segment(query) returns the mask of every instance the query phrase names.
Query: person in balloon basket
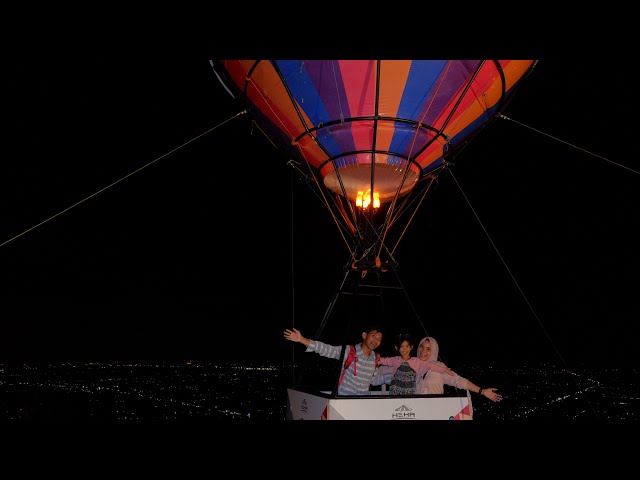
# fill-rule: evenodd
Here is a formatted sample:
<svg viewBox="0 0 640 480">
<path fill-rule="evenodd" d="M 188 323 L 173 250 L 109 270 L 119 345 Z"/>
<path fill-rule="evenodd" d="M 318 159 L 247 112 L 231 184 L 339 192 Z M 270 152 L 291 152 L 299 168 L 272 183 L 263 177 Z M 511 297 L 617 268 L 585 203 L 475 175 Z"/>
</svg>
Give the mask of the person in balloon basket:
<svg viewBox="0 0 640 480">
<path fill-rule="evenodd" d="M 338 395 L 370 395 L 370 386 L 376 374 L 376 350 L 382 342 L 383 334 L 381 328 L 374 323 L 365 327 L 362 333 L 363 341 L 355 346 L 356 359 L 350 363 L 338 388 Z M 307 347 L 306 352 L 313 352 L 328 358 L 340 359 L 343 346 L 332 346 L 317 340 L 311 340 L 303 336 L 298 329 L 284 330 L 284 339 L 301 343 Z M 346 345 L 347 353 L 350 347 Z"/>
<path fill-rule="evenodd" d="M 415 346 L 411 335 L 403 332 L 397 335 L 395 341 L 395 348 L 400 355 L 392 357 L 381 357 L 379 364 L 382 366 L 392 367 L 386 371 L 392 375 L 390 382 L 389 395 L 412 395 L 416 393 L 416 380 L 418 371 L 427 371 L 432 370 L 439 373 L 452 376 L 456 374 L 441 362 L 423 360 L 415 356 L 411 357 L 411 353 Z"/>
<path fill-rule="evenodd" d="M 438 342 L 432 337 L 424 337 L 418 345 L 417 358 L 423 362 L 416 372 L 416 394 L 444 394 L 444 384 L 449 385 L 456 388 L 468 390 L 479 394 L 494 402 L 498 402 L 502 400 L 502 395 L 496 393 L 497 388 L 482 388 L 465 378 L 452 371 L 453 375 L 441 372 L 434 368 L 428 368 L 435 363 L 441 364 L 446 367 L 444 363 L 437 361 L 439 350 Z M 393 376 L 393 372 L 392 367 L 386 366 L 380 366 L 377 376 L 383 378 L 384 383 L 390 383 Z"/>
</svg>

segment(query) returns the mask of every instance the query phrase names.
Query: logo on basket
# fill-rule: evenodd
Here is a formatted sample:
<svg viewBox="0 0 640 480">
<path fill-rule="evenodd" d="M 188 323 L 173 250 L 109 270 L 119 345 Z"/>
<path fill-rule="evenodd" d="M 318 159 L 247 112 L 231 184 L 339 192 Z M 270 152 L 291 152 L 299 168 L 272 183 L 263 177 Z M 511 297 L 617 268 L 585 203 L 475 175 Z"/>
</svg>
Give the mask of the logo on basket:
<svg viewBox="0 0 640 480">
<path fill-rule="evenodd" d="M 391 418 L 392 419 L 415 419 L 415 413 L 410 408 L 405 405 L 402 405 L 402 406 L 396 409 L 395 408 L 395 413 L 392 413 Z"/>
<path fill-rule="evenodd" d="M 303 399 L 301 405 L 301 409 L 302 413 L 306 414 L 308 413 L 308 409 L 306 401 L 306 399 Z"/>
</svg>

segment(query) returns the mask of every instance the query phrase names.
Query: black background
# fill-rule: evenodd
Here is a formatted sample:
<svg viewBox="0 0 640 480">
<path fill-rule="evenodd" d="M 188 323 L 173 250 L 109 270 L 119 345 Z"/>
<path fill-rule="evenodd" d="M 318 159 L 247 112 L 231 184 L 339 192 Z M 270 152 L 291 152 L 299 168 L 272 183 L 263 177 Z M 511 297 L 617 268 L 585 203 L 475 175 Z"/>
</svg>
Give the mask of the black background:
<svg viewBox="0 0 640 480">
<path fill-rule="evenodd" d="M 332 220 L 307 187 L 294 177 L 285 160 L 244 116 L 235 117 L 242 109 L 217 82 L 208 60 L 217 56 L 118 54 L 23 57 L 6 66 L 8 84 L 4 111 L 8 126 L 0 178 L 1 308 L 0 360 L 290 358 L 303 350 L 281 339 L 283 329 L 294 325 L 312 337 L 340 280 L 348 252 Z M 517 122 L 497 119 L 456 158 L 452 177 L 444 175 L 419 212 L 395 254 L 403 282 L 428 332 L 439 340 L 442 358 L 450 365 L 463 362 L 529 362 L 538 360 L 615 365 L 636 364 L 639 221 L 640 184 L 634 75 L 621 61 L 542 55 L 504 113 Z M 112 185 L 152 161 L 158 161 Z"/>
</svg>

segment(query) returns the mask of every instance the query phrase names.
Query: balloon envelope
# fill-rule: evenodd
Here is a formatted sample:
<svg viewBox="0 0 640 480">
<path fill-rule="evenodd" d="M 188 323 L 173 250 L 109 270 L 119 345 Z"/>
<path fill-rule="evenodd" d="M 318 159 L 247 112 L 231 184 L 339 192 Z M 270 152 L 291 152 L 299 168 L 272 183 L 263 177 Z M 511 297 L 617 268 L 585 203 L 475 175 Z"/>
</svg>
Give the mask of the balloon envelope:
<svg viewBox="0 0 640 480">
<path fill-rule="evenodd" d="M 246 101 L 252 116 L 274 143 L 318 177 L 327 189 L 354 202 L 373 191 L 382 203 L 407 194 L 424 178 L 443 164 L 447 156 L 471 139 L 476 132 L 499 111 L 518 83 L 536 64 L 533 60 L 225 60 L 219 62 L 224 69 L 226 84 Z"/>
</svg>

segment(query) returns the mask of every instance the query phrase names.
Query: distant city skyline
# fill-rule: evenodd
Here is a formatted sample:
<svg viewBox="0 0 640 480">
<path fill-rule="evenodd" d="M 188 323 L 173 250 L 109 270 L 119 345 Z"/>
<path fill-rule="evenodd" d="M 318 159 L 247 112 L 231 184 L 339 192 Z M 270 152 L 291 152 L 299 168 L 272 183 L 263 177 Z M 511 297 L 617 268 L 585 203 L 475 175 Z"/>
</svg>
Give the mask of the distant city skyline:
<svg viewBox="0 0 640 480">
<path fill-rule="evenodd" d="M 52 364 L 0 364 L 0 422 L 50 421 L 135 423 L 140 422 L 179 422 L 202 421 L 243 422 L 286 421 L 286 389 L 293 385 L 291 364 L 276 362 L 64 362 Z M 497 386 L 504 396 L 503 402 L 495 403 L 479 398 L 473 398 L 474 422 L 487 423 L 612 423 L 640 421 L 637 378 L 639 372 L 633 370 L 585 369 L 569 372 L 557 367 L 542 364 L 537 366 L 521 366 L 510 369 L 497 369 L 493 367 L 462 367 L 465 375 Z"/>
</svg>

